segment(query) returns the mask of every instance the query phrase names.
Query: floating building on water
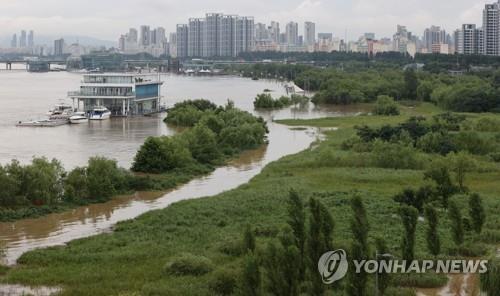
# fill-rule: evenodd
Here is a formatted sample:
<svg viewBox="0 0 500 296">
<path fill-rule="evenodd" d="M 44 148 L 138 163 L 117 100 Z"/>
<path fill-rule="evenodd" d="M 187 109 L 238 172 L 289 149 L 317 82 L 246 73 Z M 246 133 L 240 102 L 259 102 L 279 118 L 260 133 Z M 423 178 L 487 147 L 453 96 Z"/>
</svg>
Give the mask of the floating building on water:
<svg viewBox="0 0 500 296">
<path fill-rule="evenodd" d="M 90 112 L 97 107 L 105 107 L 111 111 L 112 116 L 122 116 L 141 115 L 156 112 L 160 110 L 161 92 L 160 90 L 163 83 L 158 74 L 140 74 L 118 73 L 95 73 L 84 75 L 79 91 L 68 92 L 68 96 L 73 100 L 73 104 L 79 111 Z"/>
</svg>

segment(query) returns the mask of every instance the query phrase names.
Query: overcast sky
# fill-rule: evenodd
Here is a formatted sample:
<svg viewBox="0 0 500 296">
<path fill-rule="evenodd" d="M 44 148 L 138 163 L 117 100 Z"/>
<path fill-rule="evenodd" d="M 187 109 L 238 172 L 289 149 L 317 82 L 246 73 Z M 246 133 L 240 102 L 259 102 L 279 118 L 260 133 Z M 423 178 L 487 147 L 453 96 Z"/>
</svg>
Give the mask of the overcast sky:
<svg viewBox="0 0 500 296">
<path fill-rule="evenodd" d="M 0 35 L 10 35 L 23 29 L 34 29 L 36 34 L 49 35 L 85 35 L 114 41 L 130 27 L 137 27 L 143 24 L 165 27 L 167 32 L 174 32 L 176 23 L 185 23 L 189 17 L 201 17 L 208 12 L 217 12 L 253 16 L 256 22 L 269 22 L 273 20 L 279 21 L 284 30 L 284 23 L 293 20 L 298 22 L 311 21 L 316 22 L 316 32 L 333 32 L 335 36 L 344 37 L 346 29 L 349 39 L 354 39 L 364 32 L 375 32 L 378 37 L 392 36 L 397 24 L 405 25 L 414 33 L 421 35 L 424 29 L 432 24 L 444 27 L 447 31 L 452 32 L 463 23 L 481 23 L 481 14 L 485 3 L 491 3 L 497 0 L 321 0 L 143 0 L 0 0 Z M 300 23 L 299 32 L 304 28 Z"/>
</svg>

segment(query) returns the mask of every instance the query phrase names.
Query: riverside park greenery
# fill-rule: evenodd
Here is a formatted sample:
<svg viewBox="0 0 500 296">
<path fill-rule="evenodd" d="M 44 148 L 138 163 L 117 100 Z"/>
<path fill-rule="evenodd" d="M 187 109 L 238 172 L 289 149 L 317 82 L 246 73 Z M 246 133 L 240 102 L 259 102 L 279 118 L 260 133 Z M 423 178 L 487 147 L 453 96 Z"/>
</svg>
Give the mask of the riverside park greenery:
<svg viewBox="0 0 500 296">
<path fill-rule="evenodd" d="M 284 125 L 336 128 L 326 132 L 326 139 L 295 155 L 287 156 L 269 165 L 248 183 L 238 188 L 212 197 L 175 203 L 165 209 L 149 212 L 135 219 L 118 223 L 112 232 L 70 242 L 65 246 L 53 247 L 29 252 L 21 256 L 16 267 L 6 271 L 1 281 L 34 285 L 61 286 L 63 295 L 296 295 L 363 295 L 374 290 L 374 275 L 352 275 L 331 286 L 319 285 L 316 264 L 311 258 L 330 248 L 343 248 L 357 258 L 374 258 L 375 249 L 392 254 L 397 258 L 438 258 L 489 257 L 495 254 L 500 241 L 499 199 L 500 185 L 500 116 L 492 113 L 448 113 L 428 102 L 401 102 L 398 116 L 368 115 L 302 120 L 281 120 Z M 379 289 L 386 295 L 415 295 L 415 287 L 439 287 L 446 284 L 447 277 L 435 274 L 416 275 L 412 274 L 393 275 L 381 274 Z M 495 291 L 499 281 L 498 269 L 492 269 L 481 282 L 484 290 Z M 184 123 L 184 118 L 193 125 L 192 116 L 179 116 L 177 120 Z M 192 109 L 178 114 L 198 112 Z M 420 215 L 427 217 L 424 221 L 416 218 Z M 299 270 L 296 275 L 285 270 Z M 286 269 L 296 263 L 299 268 Z"/>
<path fill-rule="evenodd" d="M 194 100 L 176 104 L 169 112 L 165 120 L 171 124 L 191 128 L 173 136 L 151 137 L 147 139 L 136 154 L 131 171 L 118 167 L 116 161 L 98 157 L 90 158 L 86 167 L 78 167 L 66 173 L 59 161 L 42 158 L 34 158 L 30 164 L 24 165 L 15 160 L 4 166 L 0 165 L 0 221 L 8 221 L 39 216 L 91 203 L 105 202 L 115 196 L 141 190 L 166 190 L 188 181 L 195 177 L 211 172 L 216 166 L 224 164 L 226 160 L 244 150 L 255 148 L 263 144 L 266 140 L 267 128 L 263 120 L 236 108 L 230 102 L 224 107 L 219 107 L 206 100 Z"/>
</svg>

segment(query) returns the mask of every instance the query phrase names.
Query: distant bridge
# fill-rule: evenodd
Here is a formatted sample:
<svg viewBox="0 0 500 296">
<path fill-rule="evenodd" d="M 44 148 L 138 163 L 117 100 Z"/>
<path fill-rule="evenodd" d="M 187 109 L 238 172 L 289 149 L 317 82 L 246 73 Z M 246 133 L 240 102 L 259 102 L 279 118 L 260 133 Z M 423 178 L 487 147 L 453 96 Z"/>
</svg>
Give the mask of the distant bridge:
<svg viewBox="0 0 500 296">
<path fill-rule="evenodd" d="M 34 64 L 38 65 L 43 64 L 47 65 L 49 69 L 51 64 L 64 65 L 66 64 L 66 60 L 58 59 L 1 59 L 0 57 L 0 63 L 5 63 L 6 67 L 6 70 L 12 70 L 12 64 L 25 64 L 28 71 L 30 65 Z"/>
</svg>

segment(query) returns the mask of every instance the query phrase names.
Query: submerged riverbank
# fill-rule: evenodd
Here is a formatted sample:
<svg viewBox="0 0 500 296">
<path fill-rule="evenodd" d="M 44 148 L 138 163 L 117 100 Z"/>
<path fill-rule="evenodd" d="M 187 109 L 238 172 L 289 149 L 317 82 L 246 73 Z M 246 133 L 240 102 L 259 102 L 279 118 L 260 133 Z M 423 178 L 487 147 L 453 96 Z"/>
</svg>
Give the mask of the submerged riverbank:
<svg viewBox="0 0 500 296">
<path fill-rule="evenodd" d="M 354 125 L 365 124 L 375 127 L 388 122 L 399 123 L 414 115 L 433 116 L 441 111 L 425 103 L 413 108 L 403 107 L 401 116 L 389 117 L 366 116 L 291 122 L 287 120 L 289 124 L 337 127 L 341 129 L 327 132 L 328 138 L 316 147 L 269 163 L 281 156 L 268 159 L 260 164 L 268 164 L 263 170 L 252 168 L 243 177 L 239 173 L 247 171 L 222 168 L 203 180 L 195 181 L 152 202 L 153 206 L 143 203 L 147 210 L 165 208 L 144 214 L 136 219 L 118 223 L 113 232 L 73 241 L 64 246 L 32 251 L 21 256 L 18 266 L 7 273 L 3 282 L 63 287 L 63 295 L 110 295 L 139 293 L 143 295 L 212 295 L 210 288 L 215 276 L 222 270 L 231 270 L 239 276 L 243 260 L 239 248 L 244 230 L 248 224 L 252 225 L 257 239 L 257 252 L 262 252 L 267 242 L 272 241 L 286 222 L 286 202 L 290 188 L 297 190 L 304 201 L 309 197 L 314 197 L 326 205 L 335 221 L 334 246 L 348 249 L 351 239 L 350 223 L 351 217 L 349 202 L 354 192 L 363 197 L 370 224 L 369 242 L 373 242 L 376 237 L 382 237 L 387 241 L 390 252 L 398 257 L 403 229 L 396 211 L 399 206 L 392 197 L 405 188 L 428 184 L 423 178 L 423 169 L 401 169 L 383 168 L 366 162 L 354 166 L 334 160 L 347 156 L 341 145 L 355 134 Z M 484 229 L 488 236 L 470 237 L 475 245 L 480 242 L 488 249 L 498 243 L 498 222 L 495 215 L 500 207 L 500 202 L 495 196 L 500 190 L 497 180 L 500 176 L 500 169 L 496 163 L 486 169 L 469 172 L 466 183 L 471 191 L 481 194 L 487 213 Z M 185 253 L 205 258 L 211 267 L 209 272 L 199 275 L 176 275 L 165 272 L 165 266 Z M 446 230 L 450 223 L 445 213 L 441 213 L 442 223 L 439 231 L 442 242 L 443 257 L 455 255 L 451 234 Z M 416 258 L 425 258 L 429 256 L 426 248 L 424 223 L 419 221 L 416 236 Z M 282 130 L 278 134 L 286 138 L 287 145 L 303 142 L 305 138 L 296 138 L 304 134 L 297 130 L 295 136 L 282 133 L 290 128 L 273 123 Z M 392 295 L 415 295 L 413 287 L 392 286 Z M 429 281 L 425 279 L 416 282 L 419 286 L 430 288 L 433 283 L 443 284 L 441 280 Z M 100 220 L 83 218 L 89 229 L 92 224 L 111 225 Z M 213 194 L 218 195 L 196 200 L 180 201 L 186 197 L 195 198 Z M 466 196 L 458 195 L 456 200 L 466 207 Z M 269 149 L 281 149 L 282 142 Z M 115 220 L 115 209 L 108 221 Z M 236 177 L 239 182 L 232 182 L 231 177 Z M 236 189 L 220 193 L 242 184 Z M 51 240 L 69 236 L 55 236 Z M 303 145 L 295 152 L 306 149 Z M 74 228 L 81 227 L 78 220 Z"/>
</svg>

